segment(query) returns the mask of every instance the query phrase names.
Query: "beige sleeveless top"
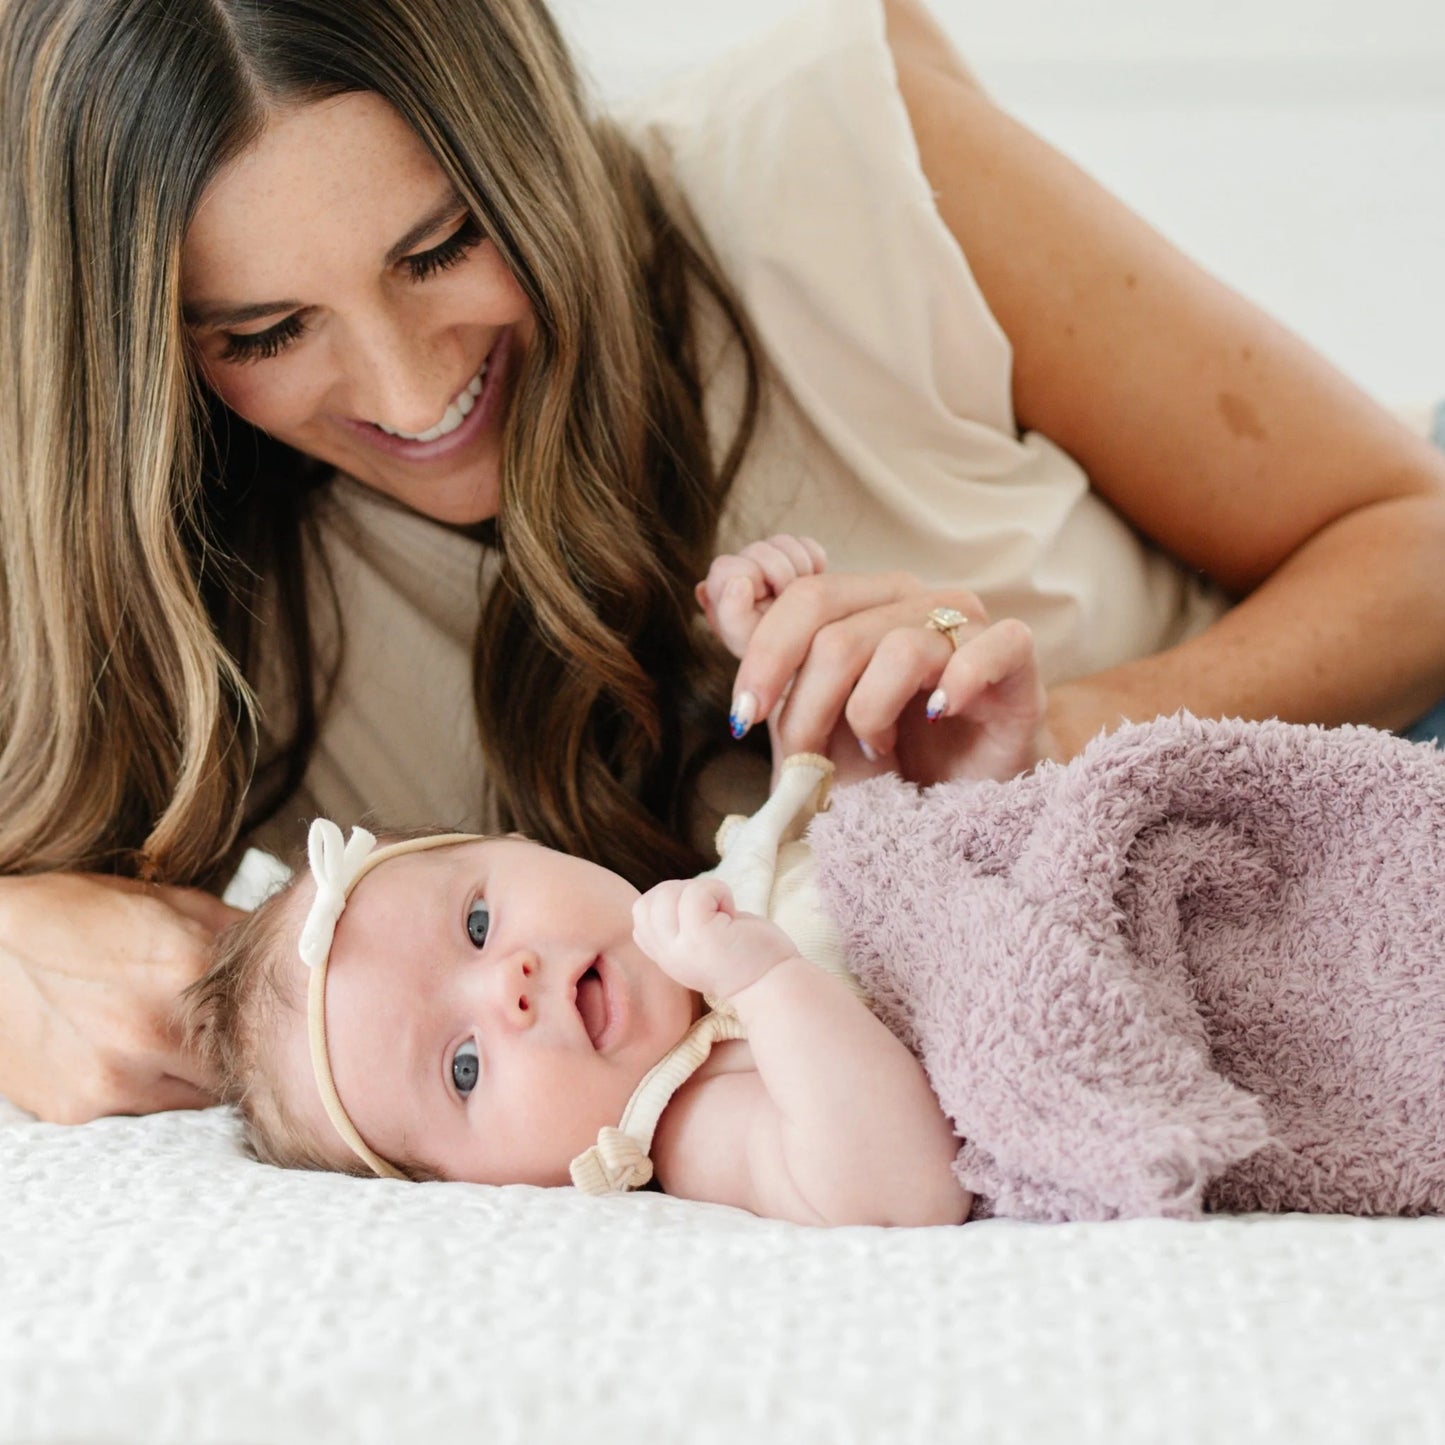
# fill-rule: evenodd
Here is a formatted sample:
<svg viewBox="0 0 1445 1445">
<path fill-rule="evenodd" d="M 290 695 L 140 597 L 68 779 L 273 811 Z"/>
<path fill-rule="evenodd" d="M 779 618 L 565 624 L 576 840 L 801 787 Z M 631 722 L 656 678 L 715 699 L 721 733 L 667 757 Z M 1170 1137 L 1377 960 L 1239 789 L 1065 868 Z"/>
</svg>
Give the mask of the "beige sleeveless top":
<svg viewBox="0 0 1445 1445">
<path fill-rule="evenodd" d="M 722 267 L 757 329 L 769 369 L 767 406 L 726 511 L 719 548 L 727 551 L 778 529 L 813 534 L 826 544 L 834 570 L 906 569 L 931 582 L 960 582 L 976 591 L 994 616 L 1019 615 L 1034 629 L 1047 681 L 1082 675 L 1169 646 L 1218 616 L 1226 602 L 1145 542 L 1091 490 L 1079 466 L 1041 435 L 1018 435 L 1011 408 L 1011 350 L 932 200 L 898 89 L 879 0 L 818 0 L 776 29 L 623 115 L 675 216 Z M 361 818 L 470 831 L 493 827 L 479 805 L 484 766 L 471 717 L 471 644 L 484 582 L 482 549 L 343 478 L 335 483 L 326 534 L 351 645 L 305 787 L 260 840 L 273 850 L 300 842 L 304 820 L 320 811 L 347 828 Z M 699 315 L 709 417 L 720 454 L 731 437 L 741 389 L 740 359 L 708 309 Z M 717 799 L 719 812 L 751 812 L 767 782 L 759 775 L 747 790 Z M 704 811 L 698 830 L 709 838 L 716 819 Z"/>
</svg>

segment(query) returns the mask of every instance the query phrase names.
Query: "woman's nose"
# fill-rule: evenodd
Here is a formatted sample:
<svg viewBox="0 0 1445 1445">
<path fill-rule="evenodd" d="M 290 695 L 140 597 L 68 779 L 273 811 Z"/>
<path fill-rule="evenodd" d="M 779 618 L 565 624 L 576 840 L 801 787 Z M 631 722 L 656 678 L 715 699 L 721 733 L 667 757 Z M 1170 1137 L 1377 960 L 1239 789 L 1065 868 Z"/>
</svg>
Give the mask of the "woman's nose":
<svg viewBox="0 0 1445 1445">
<path fill-rule="evenodd" d="M 413 330 L 387 316 L 354 330 L 348 369 L 350 384 L 349 408 L 356 419 L 377 424 L 414 436 L 425 432 L 442 420 L 453 397 L 446 391 L 455 378 L 447 376 Z"/>
</svg>

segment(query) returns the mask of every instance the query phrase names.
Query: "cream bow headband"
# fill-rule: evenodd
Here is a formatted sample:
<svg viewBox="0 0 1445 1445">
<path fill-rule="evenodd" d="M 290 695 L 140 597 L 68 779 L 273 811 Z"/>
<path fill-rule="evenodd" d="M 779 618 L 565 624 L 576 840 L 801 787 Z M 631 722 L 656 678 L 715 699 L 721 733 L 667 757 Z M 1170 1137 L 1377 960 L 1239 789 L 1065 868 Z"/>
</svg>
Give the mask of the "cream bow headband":
<svg viewBox="0 0 1445 1445">
<path fill-rule="evenodd" d="M 308 833 L 308 856 L 316 891 L 301 932 L 297 953 L 310 972 L 308 991 L 308 1036 L 313 1073 L 326 1113 L 343 1141 L 377 1176 L 404 1179 L 405 1174 L 368 1147 L 349 1117 L 339 1097 L 331 1071 L 325 1017 L 325 984 L 336 927 L 348 900 L 358 883 L 379 863 L 398 856 L 463 842 L 478 841 L 479 835 L 460 833 L 436 834 L 377 847 L 375 836 L 361 827 L 353 827 L 350 839 L 344 842 L 339 827 L 327 818 L 314 819 Z"/>
</svg>

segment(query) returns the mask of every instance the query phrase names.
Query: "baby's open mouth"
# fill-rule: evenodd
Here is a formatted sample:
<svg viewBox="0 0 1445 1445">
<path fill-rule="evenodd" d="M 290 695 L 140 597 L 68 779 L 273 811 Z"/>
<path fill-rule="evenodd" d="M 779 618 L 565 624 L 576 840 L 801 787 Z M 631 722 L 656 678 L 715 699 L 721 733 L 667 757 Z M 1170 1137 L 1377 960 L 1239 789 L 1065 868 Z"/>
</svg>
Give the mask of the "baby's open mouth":
<svg viewBox="0 0 1445 1445">
<path fill-rule="evenodd" d="M 591 1042 L 595 1049 L 604 1032 L 608 1021 L 606 992 L 595 961 L 579 978 L 576 987 L 576 1005 Z"/>
</svg>

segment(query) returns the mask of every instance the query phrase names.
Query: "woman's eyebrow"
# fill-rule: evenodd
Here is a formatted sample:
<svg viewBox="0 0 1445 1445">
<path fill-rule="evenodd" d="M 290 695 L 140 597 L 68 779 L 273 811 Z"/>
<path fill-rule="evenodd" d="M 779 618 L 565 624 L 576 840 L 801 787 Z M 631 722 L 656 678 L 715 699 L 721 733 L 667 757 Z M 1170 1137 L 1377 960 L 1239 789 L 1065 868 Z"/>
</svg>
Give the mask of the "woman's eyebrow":
<svg viewBox="0 0 1445 1445">
<path fill-rule="evenodd" d="M 283 300 L 271 302 L 242 304 L 225 302 L 184 303 L 182 309 L 183 320 L 189 327 L 228 327 L 246 324 L 285 312 L 297 311 L 302 307 L 300 301 Z"/>
<path fill-rule="evenodd" d="M 183 304 L 182 312 L 185 323 L 193 327 L 229 327 L 247 324 L 276 315 L 301 309 L 302 303 L 294 299 L 258 303 L 204 302 Z M 447 194 L 390 247 L 383 260 L 384 267 L 390 268 L 408 255 L 414 248 L 468 208 L 455 188 L 448 188 Z"/>
</svg>

